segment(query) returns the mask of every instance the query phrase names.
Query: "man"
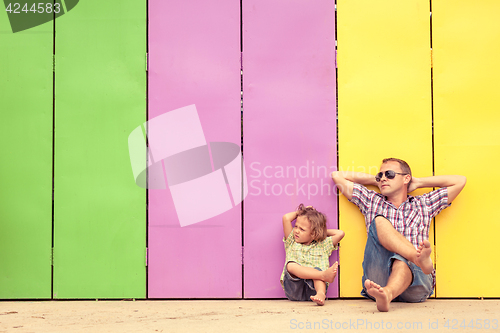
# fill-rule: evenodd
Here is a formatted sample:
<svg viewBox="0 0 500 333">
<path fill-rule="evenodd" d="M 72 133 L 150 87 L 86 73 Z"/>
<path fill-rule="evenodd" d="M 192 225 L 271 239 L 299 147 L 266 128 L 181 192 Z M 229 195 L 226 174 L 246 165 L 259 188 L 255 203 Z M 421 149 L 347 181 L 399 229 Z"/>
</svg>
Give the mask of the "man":
<svg viewBox="0 0 500 333">
<path fill-rule="evenodd" d="M 432 218 L 451 204 L 466 184 L 466 177 L 455 175 L 418 178 L 412 177 L 411 170 L 405 161 L 393 158 L 383 159 L 379 174 L 375 176 L 363 173 L 337 171 L 332 173 L 333 180 L 341 192 L 351 202 L 357 205 L 365 217 L 365 222 L 368 234 L 363 263 L 363 289 L 361 293 L 364 297 L 375 299 L 378 311 L 388 311 L 392 300 L 408 302 L 422 302 L 432 295 L 435 283 L 435 273 L 430 255 L 432 251 L 430 242 L 428 241 L 429 229 Z M 438 187 L 440 188 L 420 196 L 413 197 L 407 194 L 418 188 L 431 188 Z M 378 186 L 380 193 L 368 190 L 364 185 Z"/>
</svg>

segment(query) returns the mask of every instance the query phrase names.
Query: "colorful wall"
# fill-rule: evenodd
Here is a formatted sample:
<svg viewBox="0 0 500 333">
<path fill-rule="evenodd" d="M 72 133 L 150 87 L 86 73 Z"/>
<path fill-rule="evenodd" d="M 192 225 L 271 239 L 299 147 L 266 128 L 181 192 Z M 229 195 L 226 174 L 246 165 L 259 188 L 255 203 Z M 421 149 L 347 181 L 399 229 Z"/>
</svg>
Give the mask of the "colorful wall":
<svg viewBox="0 0 500 333">
<path fill-rule="evenodd" d="M 330 261 L 340 260 L 339 278 L 328 289 L 328 297 L 360 297 L 362 256 L 366 234 L 361 213 L 338 194 L 328 174 L 337 169 L 376 173 L 383 157 L 393 156 L 408 160 L 416 177 L 437 174 L 464 174 L 469 182 L 454 204 L 437 217 L 431 231 L 437 275 L 436 297 L 500 297 L 500 288 L 493 282 L 497 272 L 493 237 L 500 232 L 494 216 L 495 164 L 500 154 L 496 107 L 500 104 L 495 89 L 500 68 L 495 62 L 499 41 L 498 4 L 492 0 L 473 3 L 458 1 L 393 1 L 311 1 L 296 0 L 190 1 L 131 0 L 107 2 L 64 0 L 55 20 L 53 14 L 7 10 L 0 15 L 0 150 L 5 158 L 0 165 L 0 299 L 245 298 L 284 298 L 279 279 L 284 261 L 281 216 L 302 203 L 311 204 L 328 215 L 329 227 L 346 231 L 340 250 Z"/>
</svg>

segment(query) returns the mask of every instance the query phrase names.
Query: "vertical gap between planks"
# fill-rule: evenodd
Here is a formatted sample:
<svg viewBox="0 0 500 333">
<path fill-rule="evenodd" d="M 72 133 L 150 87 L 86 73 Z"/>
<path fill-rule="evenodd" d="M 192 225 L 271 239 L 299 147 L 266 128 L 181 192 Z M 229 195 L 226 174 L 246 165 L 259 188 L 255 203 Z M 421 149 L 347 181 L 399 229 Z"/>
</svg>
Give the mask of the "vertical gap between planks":
<svg viewBox="0 0 500 333">
<path fill-rule="evenodd" d="M 51 216 L 51 260 L 51 278 L 50 295 L 50 299 L 54 299 L 54 256 L 55 234 L 55 206 L 54 202 L 55 196 L 55 134 L 56 98 L 55 93 L 56 85 L 56 66 L 55 62 L 56 56 L 56 27 L 55 12 L 53 12 L 53 18 L 52 22 L 53 30 L 53 40 L 52 59 L 53 63 L 52 80 L 53 85 L 52 88 L 52 96 L 53 100 L 52 111 L 52 189 Z M 54 4 L 56 1 L 54 0 Z"/>
<path fill-rule="evenodd" d="M 335 96 L 336 104 L 335 113 L 336 111 L 336 150 L 337 154 L 336 158 L 337 164 L 337 171 L 339 167 L 339 139 L 338 108 L 338 78 L 337 55 L 337 50 L 338 46 L 337 37 L 337 0 L 335 0 L 334 6 L 335 24 L 335 33 L 334 31 L 335 36 L 334 41 L 335 39 L 335 60 L 336 86 Z M 337 228 L 340 229 L 340 210 L 339 195 L 339 191 L 337 187 L 335 187 L 336 189 L 335 193 L 336 197 L 337 205 Z M 338 298 L 340 298 L 340 285 L 341 281 L 340 276 L 342 270 L 338 269 L 338 275 L 337 279 L 338 283 Z M 340 246 L 338 252 L 339 257 L 340 255 Z M 337 259 L 340 261 L 340 258 Z"/>
<path fill-rule="evenodd" d="M 242 198 L 241 203 L 241 256 L 241 272 L 242 280 L 241 298 L 245 298 L 244 279 L 244 199 L 244 192 L 246 184 L 243 182 L 245 181 L 243 172 L 244 168 L 243 143 L 243 82 L 243 0 L 240 0 L 240 109 L 241 119 L 240 123 L 241 133 L 241 154 L 242 158 L 241 167 L 241 194 Z"/>
<path fill-rule="evenodd" d="M 435 146 L 434 123 L 434 97 L 433 74 L 433 56 L 432 23 L 432 0 L 429 0 L 429 11 L 430 9 L 429 18 L 429 26 L 430 32 L 429 36 L 430 40 L 430 52 L 431 60 L 430 73 L 431 95 L 431 118 L 432 148 L 431 146 L 432 154 L 432 175 L 435 176 Z M 434 255 L 434 267 L 437 268 L 437 262 L 436 247 L 437 243 L 436 241 L 437 237 L 436 230 L 436 221 L 434 217 L 433 231 L 434 235 L 433 245 Z M 437 297 L 437 284 L 435 287 L 435 297 Z"/>
<path fill-rule="evenodd" d="M 145 191 L 146 207 L 145 215 L 146 225 L 146 238 L 145 242 L 146 250 L 146 259 L 145 292 L 145 298 L 148 299 L 149 291 L 149 280 L 148 276 L 149 266 L 149 223 L 149 183 L 149 174 L 148 170 L 149 160 L 148 126 L 147 124 L 144 128 L 145 132 L 146 148 L 146 187 Z M 146 49 L 146 78 L 145 76 L 146 84 L 146 106 L 145 123 L 148 124 L 149 114 L 149 38 L 148 40 L 149 32 L 149 0 L 146 0 L 146 43 L 145 47 Z"/>
</svg>

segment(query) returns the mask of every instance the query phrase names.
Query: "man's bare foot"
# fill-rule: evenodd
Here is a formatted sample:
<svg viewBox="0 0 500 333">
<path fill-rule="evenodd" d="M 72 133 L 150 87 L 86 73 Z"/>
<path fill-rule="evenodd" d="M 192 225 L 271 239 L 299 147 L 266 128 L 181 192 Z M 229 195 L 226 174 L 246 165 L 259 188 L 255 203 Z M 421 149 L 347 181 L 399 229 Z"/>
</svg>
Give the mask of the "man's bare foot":
<svg viewBox="0 0 500 333">
<path fill-rule="evenodd" d="M 325 304 L 326 295 L 323 293 L 318 293 L 315 295 L 310 297 L 312 301 L 314 301 L 316 304 L 321 306 Z"/>
<path fill-rule="evenodd" d="M 333 265 L 323 272 L 324 273 L 324 277 L 323 281 L 325 282 L 332 283 L 334 280 L 337 274 L 338 262 L 335 262 Z"/>
<path fill-rule="evenodd" d="M 389 311 L 390 303 L 392 299 L 388 291 L 383 288 L 379 285 L 370 280 L 366 279 L 365 282 L 365 288 L 368 294 L 376 299 L 377 309 L 382 312 L 386 312 Z"/>
<path fill-rule="evenodd" d="M 417 250 L 416 261 L 417 266 L 419 266 L 422 270 L 424 274 L 428 274 L 432 273 L 433 269 L 433 263 L 431 258 L 430 257 L 432 250 L 430 242 L 428 240 L 424 240 L 419 246 Z"/>
</svg>

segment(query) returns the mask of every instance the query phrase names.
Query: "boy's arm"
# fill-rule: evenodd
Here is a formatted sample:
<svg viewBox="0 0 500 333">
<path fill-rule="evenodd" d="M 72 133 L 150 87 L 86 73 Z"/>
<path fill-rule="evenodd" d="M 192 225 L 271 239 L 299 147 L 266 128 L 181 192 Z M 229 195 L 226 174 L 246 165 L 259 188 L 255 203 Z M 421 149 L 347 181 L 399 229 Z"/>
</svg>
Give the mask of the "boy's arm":
<svg viewBox="0 0 500 333">
<path fill-rule="evenodd" d="M 455 199 L 465 186 L 466 182 L 466 177 L 459 175 L 448 175 L 444 176 L 435 176 L 419 178 L 412 177 L 412 181 L 408 190 L 409 192 L 413 191 L 418 188 L 441 187 L 447 187 L 448 191 L 448 203 L 450 203 Z"/>
<path fill-rule="evenodd" d="M 353 183 L 357 183 L 363 185 L 373 185 L 378 186 L 374 176 L 369 174 L 357 172 L 349 171 L 334 171 L 331 175 L 333 180 L 338 188 L 341 192 L 348 200 L 352 200 L 353 188 Z"/>
<path fill-rule="evenodd" d="M 345 232 L 341 230 L 333 229 L 327 229 L 327 236 L 331 236 L 332 237 L 332 241 L 334 246 L 339 243 L 341 239 L 345 236 Z"/>
<path fill-rule="evenodd" d="M 292 212 L 291 212 L 284 215 L 282 219 L 283 224 L 283 228 L 285 239 L 288 238 L 289 234 L 291 233 L 293 229 L 292 222 L 293 221 L 297 218 L 297 214 L 298 215 L 296 211 Z"/>
</svg>

